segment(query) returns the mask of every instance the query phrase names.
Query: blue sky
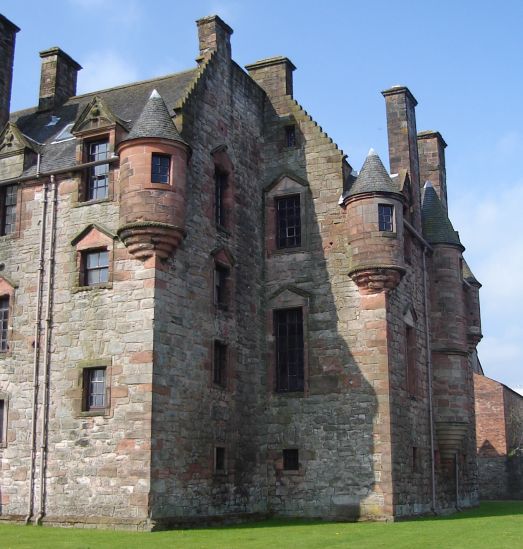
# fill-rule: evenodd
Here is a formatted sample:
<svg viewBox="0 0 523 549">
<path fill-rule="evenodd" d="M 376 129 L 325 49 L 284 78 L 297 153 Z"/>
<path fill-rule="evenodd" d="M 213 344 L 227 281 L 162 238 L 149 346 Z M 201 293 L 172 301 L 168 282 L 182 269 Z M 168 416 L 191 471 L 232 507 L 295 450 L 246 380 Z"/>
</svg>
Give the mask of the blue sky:
<svg viewBox="0 0 523 549">
<path fill-rule="evenodd" d="M 426 2 L 418 1 L 336 1 L 210 0 L 141 2 L 137 0 L 54 0 L 50 2 L 31 0 L 1 0 L 0 11 L 23 30 L 17 35 L 12 110 L 35 105 L 38 96 L 40 60 L 37 52 L 52 46 L 61 47 L 84 67 L 79 76 L 79 93 L 192 68 L 198 51 L 195 19 L 216 12 L 235 29 L 232 39 L 233 57 L 242 66 L 267 56 L 287 55 L 297 67 L 294 83 L 295 97 L 345 152 L 354 168 L 359 170 L 369 147 L 375 148 L 387 164 L 386 123 L 383 99 L 379 91 L 397 83 L 407 85 L 418 100 L 417 130 L 439 130 L 447 142 L 447 177 L 451 218 L 466 247 L 465 256 L 477 278 L 482 282 L 481 298 L 484 339 L 478 348 L 486 375 L 523 390 L 523 321 L 523 292 L 518 280 L 523 273 L 523 178 L 519 161 L 523 158 L 523 74 L 521 69 L 523 1 L 508 0 L 498 3 L 483 0 Z"/>
</svg>

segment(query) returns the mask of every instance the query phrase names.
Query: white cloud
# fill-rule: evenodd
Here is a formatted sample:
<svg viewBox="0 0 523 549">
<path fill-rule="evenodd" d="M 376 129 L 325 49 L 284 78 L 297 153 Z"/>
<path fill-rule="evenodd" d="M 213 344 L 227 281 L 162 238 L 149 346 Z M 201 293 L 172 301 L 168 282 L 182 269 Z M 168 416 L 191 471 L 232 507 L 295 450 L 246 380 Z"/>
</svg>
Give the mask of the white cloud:
<svg viewBox="0 0 523 549">
<path fill-rule="evenodd" d="M 79 73 L 78 82 L 79 93 L 84 93 L 99 90 L 134 81 L 138 79 L 138 69 L 113 51 L 103 51 L 101 52 L 93 52 L 82 62 L 83 70 Z"/>
</svg>

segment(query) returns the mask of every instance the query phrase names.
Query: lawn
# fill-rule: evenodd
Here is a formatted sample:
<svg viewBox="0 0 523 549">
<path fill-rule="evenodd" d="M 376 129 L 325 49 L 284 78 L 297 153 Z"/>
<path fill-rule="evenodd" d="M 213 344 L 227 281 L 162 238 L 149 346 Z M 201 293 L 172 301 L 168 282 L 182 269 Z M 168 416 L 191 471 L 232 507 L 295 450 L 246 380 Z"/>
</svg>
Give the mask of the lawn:
<svg viewBox="0 0 523 549">
<path fill-rule="evenodd" d="M 515 549 L 523 547 L 523 502 L 485 502 L 479 508 L 447 517 L 426 518 L 394 523 L 339 523 L 273 520 L 239 526 L 147 533 L 134 533 L 107 531 L 7 525 L 0 525 L 0 545 L 1 549 L 16 548 L 53 548 L 96 549 L 141 548 L 233 549 L 237 548 L 258 549 L 296 548 L 302 549 L 353 548 L 397 548 L 478 549 L 484 547 L 499 549 L 508 548 Z"/>
</svg>

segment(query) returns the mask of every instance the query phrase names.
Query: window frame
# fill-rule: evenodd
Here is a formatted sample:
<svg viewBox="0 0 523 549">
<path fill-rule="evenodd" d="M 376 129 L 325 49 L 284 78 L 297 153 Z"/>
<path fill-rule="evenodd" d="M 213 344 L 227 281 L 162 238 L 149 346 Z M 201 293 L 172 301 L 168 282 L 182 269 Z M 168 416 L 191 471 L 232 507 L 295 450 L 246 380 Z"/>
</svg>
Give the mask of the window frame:
<svg viewBox="0 0 523 549">
<path fill-rule="evenodd" d="M 19 201 L 18 196 L 18 184 L 2 186 L 0 190 L 0 236 L 7 236 L 16 234 L 17 230 L 18 215 L 18 205 Z M 9 225 L 7 222 L 9 217 L 10 219 Z M 14 203 L 12 200 L 14 196 Z"/>
<path fill-rule="evenodd" d="M 274 197 L 274 206 L 276 217 L 275 223 L 276 225 L 276 232 L 275 236 L 276 240 L 276 250 L 283 250 L 302 248 L 302 214 L 301 193 L 295 193 L 293 194 L 284 195 Z M 279 213 L 284 211 L 283 208 L 280 209 L 279 205 L 290 200 L 298 201 L 293 204 L 294 218 L 296 220 L 296 210 L 298 213 L 297 219 L 299 224 L 289 225 L 289 218 L 293 216 L 286 215 L 285 217 Z M 298 234 L 291 237 L 288 234 L 289 228 L 297 229 Z M 282 237 L 281 232 L 283 225 L 286 230 L 287 234 Z M 295 238 L 298 242 L 292 243 L 287 242 L 291 238 Z M 289 211 L 288 206 L 285 211 Z"/>
<path fill-rule="evenodd" d="M 9 343 L 9 333 L 11 314 L 12 296 L 8 294 L 2 294 L 0 297 L 0 353 L 4 354 L 10 352 Z M 2 307 L 4 301 L 8 302 L 6 307 Z"/>
<path fill-rule="evenodd" d="M 303 393 L 305 390 L 306 350 L 305 341 L 304 314 L 303 307 L 287 307 L 289 308 L 273 309 L 273 326 L 275 358 L 275 391 L 278 393 Z M 284 326 L 287 333 L 280 335 L 280 326 Z M 296 313 L 297 318 L 295 322 L 291 322 L 291 314 Z M 297 333 L 292 333 L 292 326 L 300 327 Z M 290 374 L 291 366 L 294 366 L 295 374 Z M 277 317 L 286 317 L 283 322 Z M 294 358 L 290 360 L 289 355 Z M 295 378 L 294 382 L 290 380 Z M 294 347 L 291 345 L 295 343 Z"/>
<path fill-rule="evenodd" d="M 85 177 L 84 202 L 96 202 L 110 199 L 110 188 L 111 164 L 109 162 L 86 168 Z M 83 142 L 84 152 L 84 162 L 94 162 L 100 160 L 110 160 L 111 156 L 111 141 L 108 135 L 92 136 Z M 106 145 L 105 158 L 98 158 L 101 153 L 91 151 L 91 147 L 98 145 Z M 92 183 L 99 180 L 102 175 L 105 181 L 105 185 L 101 186 L 93 186 Z M 104 187 L 105 191 L 104 196 L 92 196 L 96 190 Z M 101 174 L 97 174 L 96 171 L 102 168 L 106 170 Z"/>
<path fill-rule="evenodd" d="M 89 288 L 102 287 L 110 283 L 110 265 L 111 261 L 109 248 L 104 247 L 99 248 L 94 248 L 86 249 L 81 251 L 81 275 L 80 286 Z M 101 253 L 105 253 L 107 261 L 106 265 L 99 265 L 89 268 L 89 258 L 97 253 L 99 257 Z M 89 274 L 96 271 L 97 273 L 106 272 L 106 276 L 107 280 L 89 283 Z"/>
<path fill-rule="evenodd" d="M 107 376 L 108 376 L 107 366 L 101 365 L 91 366 L 82 368 L 82 404 L 81 411 L 90 414 L 105 414 L 105 413 L 109 407 L 108 382 Z M 103 372 L 103 381 L 95 380 L 95 383 L 99 383 L 102 384 L 102 393 L 93 393 L 91 390 L 92 381 L 91 376 L 97 372 Z M 103 404 L 98 406 L 90 403 L 91 396 L 103 395 Z"/>
<path fill-rule="evenodd" d="M 379 203 L 378 206 L 378 228 L 379 232 L 390 233 L 395 233 L 395 208 L 393 204 Z M 389 210 L 391 214 L 385 214 L 384 211 L 385 209 Z"/>
<path fill-rule="evenodd" d="M 151 152 L 151 163 L 150 184 L 155 185 L 164 186 L 168 189 L 172 184 L 172 155 L 164 153 L 158 152 Z M 162 160 L 167 160 L 167 173 L 163 175 L 167 179 L 164 181 L 156 180 L 155 176 L 161 176 L 161 170 L 160 173 L 155 173 L 155 159 L 160 159 L 160 165 Z"/>
</svg>

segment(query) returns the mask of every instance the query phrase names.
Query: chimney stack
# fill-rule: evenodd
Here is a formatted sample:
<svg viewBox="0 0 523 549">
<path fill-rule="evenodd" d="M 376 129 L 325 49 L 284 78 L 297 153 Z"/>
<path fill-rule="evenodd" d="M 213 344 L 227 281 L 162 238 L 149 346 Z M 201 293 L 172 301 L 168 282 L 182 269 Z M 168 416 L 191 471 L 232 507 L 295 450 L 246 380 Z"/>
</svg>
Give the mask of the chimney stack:
<svg viewBox="0 0 523 549">
<path fill-rule="evenodd" d="M 418 143 L 420 174 L 421 182 L 430 181 L 439 197 L 444 209 L 448 214 L 445 159 L 445 154 L 444 150 L 447 145 L 439 132 L 435 131 L 424 131 L 419 133 L 417 137 Z"/>
<path fill-rule="evenodd" d="M 197 20 L 200 55 L 196 60 L 199 62 L 209 59 L 214 51 L 225 59 L 231 60 L 231 50 L 230 37 L 233 32 L 232 28 L 227 25 L 218 15 L 212 15 Z"/>
<path fill-rule="evenodd" d="M 280 97 L 286 95 L 293 96 L 293 72 L 296 68 L 292 62 L 286 57 L 279 56 L 258 61 L 245 67 L 251 76 L 257 83 L 261 87 L 262 87 L 270 98 Z"/>
<path fill-rule="evenodd" d="M 40 52 L 40 56 L 42 60 L 39 99 L 39 110 L 48 110 L 61 105 L 76 94 L 77 74 L 82 67 L 58 47 L 54 47 Z"/>
<path fill-rule="evenodd" d="M 11 94 L 16 34 L 20 29 L 6 18 L 0 14 L 0 132 L 9 119 Z"/>
<path fill-rule="evenodd" d="M 408 171 L 412 189 L 412 197 L 414 209 L 412 216 L 413 223 L 417 230 L 421 230 L 421 215 L 419 164 L 415 109 L 417 102 L 408 88 L 404 86 L 395 86 L 382 92 L 386 102 L 390 168 L 391 173 L 398 173 L 403 169 Z"/>
</svg>

